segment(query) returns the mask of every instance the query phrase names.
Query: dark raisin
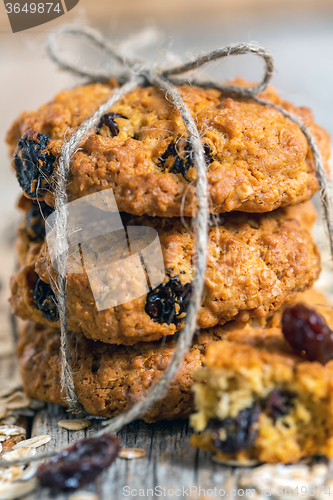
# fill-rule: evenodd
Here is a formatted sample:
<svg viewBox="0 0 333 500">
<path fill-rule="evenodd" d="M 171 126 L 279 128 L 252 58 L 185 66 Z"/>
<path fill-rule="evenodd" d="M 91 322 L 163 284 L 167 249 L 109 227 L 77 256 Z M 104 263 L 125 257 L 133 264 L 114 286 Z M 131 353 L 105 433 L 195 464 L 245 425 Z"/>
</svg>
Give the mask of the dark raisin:
<svg viewBox="0 0 333 500">
<path fill-rule="evenodd" d="M 312 361 L 318 361 L 324 365 L 333 358 L 333 333 L 329 327 L 325 322 L 324 318 L 314 310 L 300 303 L 286 308 L 283 313 L 282 318 L 282 330 L 286 339 L 293 348 L 300 353 L 305 352 L 307 358 Z"/>
<path fill-rule="evenodd" d="M 187 180 L 191 180 L 188 177 L 188 170 L 194 166 L 194 155 L 193 150 L 190 144 L 189 144 L 183 149 L 180 143 L 176 145 L 177 143 L 171 142 L 165 152 L 158 158 L 158 166 L 163 170 L 176 174 L 180 174 Z M 211 156 L 212 151 L 208 144 L 204 144 L 204 156 L 207 167 L 213 160 Z"/>
<path fill-rule="evenodd" d="M 213 156 L 212 155 L 212 151 L 211 147 L 207 144 L 205 143 L 203 147 L 204 149 L 204 156 L 206 165 L 209 166 L 214 160 Z"/>
<path fill-rule="evenodd" d="M 294 406 L 294 395 L 288 391 L 284 390 L 274 389 L 269 393 L 267 398 L 264 403 L 263 406 L 267 413 L 272 418 L 274 422 L 280 417 L 287 415 Z"/>
<path fill-rule="evenodd" d="M 48 463 L 39 465 L 37 472 L 37 478 L 41 486 L 44 487 L 66 490 L 71 490 L 76 489 L 94 480 L 107 468 L 113 463 L 117 456 L 120 448 L 119 440 L 116 436 L 105 434 L 100 436 L 84 439 L 77 442 L 51 459 Z"/>
<path fill-rule="evenodd" d="M 56 158 L 47 147 L 49 143 L 50 139 L 47 135 L 39 133 L 35 129 L 31 129 L 19 140 L 14 160 L 18 182 L 25 193 L 32 198 L 37 198 L 39 193 L 43 192 L 49 187 L 50 179 L 54 171 L 54 163 Z"/>
<path fill-rule="evenodd" d="M 186 314 L 186 310 L 189 303 L 192 290 L 192 284 L 190 283 L 183 285 L 177 276 L 175 277 L 170 277 L 168 282 L 161 285 L 148 293 L 145 308 L 145 310 L 150 317 L 155 321 L 159 323 L 176 324 L 183 320 Z"/>
<path fill-rule="evenodd" d="M 43 202 L 39 202 L 34 204 L 29 211 L 26 216 L 25 225 L 25 229 L 27 234 L 30 241 L 34 241 L 46 238 L 45 237 L 45 220 L 55 209 Z"/>
<path fill-rule="evenodd" d="M 211 419 L 208 425 L 209 426 L 214 446 L 226 454 L 236 453 L 241 450 L 247 450 L 252 446 L 256 438 L 258 431 L 257 424 L 261 410 L 259 402 L 254 404 L 254 405 L 239 412 L 236 418 L 228 417 L 224 420 L 216 419 Z"/>
<path fill-rule="evenodd" d="M 128 118 L 122 115 L 115 112 L 111 112 L 102 116 L 97 126 L 97 134 L 101 134 L 101 129 L 104 125 L 105 126 L 109 129 L 111 138 L 112 137 L 119 135 L 119 131 L 117 123 L 115 122 L 115 118 L 121 118 L 128 119 Z"/>
<path fill-rule="evenodd" d="M 166 150 L 158 159 L 158 165 L 162 170 L 166 170 L 173 173 L 178 174 L 182 174 L 185 179 L 187 178 L 186 176 L 187 172 L 191 165 L 189 163 L 187 157 L 187 151 L 182 159 L 180 158 L 178 150 L 176 144 L 173 142 L 169 144 Z"/>
<path fill-rule="evenodd" d="M 55 296 L 51 286 L 47 283 L 46 283 L 39 278 L 38 279 L 35 286 L 33 292 L 33 299 L 35 300 L 37 308 L 40 310 L 45 318 L 51 321 L 58 321 L 59 317 L 58 309 Z"/>
</svg>

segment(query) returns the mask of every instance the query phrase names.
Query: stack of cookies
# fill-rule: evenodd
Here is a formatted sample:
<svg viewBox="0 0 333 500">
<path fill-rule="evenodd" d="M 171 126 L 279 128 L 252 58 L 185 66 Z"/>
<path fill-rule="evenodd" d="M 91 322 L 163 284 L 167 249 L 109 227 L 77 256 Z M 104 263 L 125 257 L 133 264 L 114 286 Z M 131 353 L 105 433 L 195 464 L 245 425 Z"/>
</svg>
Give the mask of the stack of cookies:
<svg viewBox="0 0 333 500">
<path fill-rule="evenodd" d="M 125 247 L 112 235 L 100 234 L 87 252 L 82 242 L 71 247 L 66 267 L 66 292 L 69 339 L 75 387 L 79 401 L 89 414 L 110 417 L 125 411 L 146 394 L 168 366 L 175 350 L 178 333 L 184 326 L 187 308 L 194 284 L 195 240 L 191 219 L 197 214 L 196 171 L 188 136 L 180 114 L 160 89 L 148 86 L 137 88 L 117 102 L 101 119 L 94 131 L 88 135 L 72 159 L 67 187 L 69 205 L 85 199 L 85 210 L 91 214 L 96 208 L 92 201 L 96 193 L 111 190 L 116 205 L 105 203 L 103 213 L 113 212 L 115 205 L 126 234 Z M 322 302 L 321 296 L 309 290 L 320 273 L 320 257 L 311 233 L 316 214 L 310 199 L 318 189 L 314 164 L 307 141 L 299 127 L 276 110 L 245 99 L 230 99 L 215 89 L 181 86 L 179 90 L 198 127 L 205 154 L 211 213 L 205 286 L 194 341 L 165 397 L 151 408 L 143 418 L 148 422 L 189 416 L 193 411 L 193 373 L 202 367 L 206 351 L 222 360 L 226 338 L 234 339 L 236 354 L 241 337 L 245 340 L 268 334 L 274 326 L 278 338 L 284 342 L 281 330 L 281 309 L 296 300 L 309 303 Z M 18 181 L 23 191 L 18 207 L 25 213 L 16 242 L 19 267 L 11 282 L 11 304 L 14 314 L 27 321 L 21 331 L 18 349 L 20 369 L 26 393 L 31 397 L 65 405 L 66 399 L 60 385 L 60 347 L 59 316 L 55 294 L 58 278 L 49 240 L 45 241 L 45 220 L 54 213 L 57 162 L 64 140 L 107 99 L 118 84 L 112 80 L 107 84 L 95 83 L 62 92 L 36 112 L 23 112 L 6 135 Z M 163 278 L 153 286 L 147 261 L 143 267 L 148 289 L 144 294 L 137 293 L 132 300 L 122 300 L 110 307 L 112 297 L 123 294 L 122 286 L 129 271 L 124 264 L 130 227 L 143 227 L 157 235 L 163 258 Z M 329 137 L 315 122 L 310 111 L 283 101 L 270 87 L 261 97 L 297 115 L 309 128 L 317 141 L 326 169 L 329 156 Z M 232 419 L 254 402 L 245 400 L 234 405 L 232 411 L 195 417 L 197 428 L 202 431 L 212 419 Z M 251 422 L 266 417 L 275 428 L 280 420 L 257 409 L 242 416 L 243 434 L 252 434 Z M 227 456 L 235 456 L 255 441 L 237 438 L 237 446 L 226 451 Z M 112 272 L 90 274 L 92 270 L 108 265 L 112 258 Z M 231 426 L 224 439 L 229 439 L 237 424 Z M 276 387 L 267 380 L 268 392 Z M 221 383 L 222 398 L 228 392 Z M 102 295 L 104 307 L 97 301 Z M 238 86 L 247 83 L 237 79 Z M 218 439 L 223 443 L 223 431 Z"/>
</svg>

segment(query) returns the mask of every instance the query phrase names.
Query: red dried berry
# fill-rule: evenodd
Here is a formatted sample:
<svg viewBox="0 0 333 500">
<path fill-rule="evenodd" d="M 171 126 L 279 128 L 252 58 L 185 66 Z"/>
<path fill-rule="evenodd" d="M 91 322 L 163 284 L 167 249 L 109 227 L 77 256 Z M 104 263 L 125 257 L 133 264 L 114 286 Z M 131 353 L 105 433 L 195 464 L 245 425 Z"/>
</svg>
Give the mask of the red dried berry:
<svg viewBox="0 0 333 500">
<path fill-rule="evenodd" d="M 46 464 L 39 465 L 37 472 L 37 477 L 41 486 L 51 488 L 65 490 L 71 490 L 76 489 L 96 479 L 103 471 L 111 465 L 117 456 L 120 448 L 119 439 L 114 435 L 105 434 L 100 436 L 81 440 L 54 457 Z"/>
<path fill-rule="evenodd" d="M 302 304 L 296 304 L 285 309 L 282 316 L 282 331 L 286 339 L 293 348 L 299 352 L 304 351 L 308 359 L 312 361 L 318 361 L 324 365 L 333 358 L 333 333 L 329 327 L 325 322 L 324 318 L 314 310 Z"/>
</svg>

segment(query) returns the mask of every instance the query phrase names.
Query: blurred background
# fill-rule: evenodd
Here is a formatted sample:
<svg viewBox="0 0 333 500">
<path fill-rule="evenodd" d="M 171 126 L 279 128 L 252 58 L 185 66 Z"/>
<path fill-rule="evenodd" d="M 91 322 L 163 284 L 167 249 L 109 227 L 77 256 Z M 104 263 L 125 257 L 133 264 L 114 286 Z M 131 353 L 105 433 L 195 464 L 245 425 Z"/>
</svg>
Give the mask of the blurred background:
<svg viewBox="0 0 333 500">
<path fill-rule="evenodd" d="M 14 227 L 18 218 L 14 205 L 19 193 L 17 182 L 11 170 L 4 138 L 7 129 L 16 116 L 25 109 L 33 109 L 50 99 L 57 91 L 77 84 L 80 80 L 59 70 L 46 56 L 44 46 L 49 32 L 60 24 L 71 23 L 92 26 L 101 30 L 112 39 L 121 40 L 149 27 L 153 36 L 149 47 L 141 50 L 135 38 L 128 45 L 128 49 L 138 49 L 137 53 L 161 64 L 170 58 L 170 53 L 184 61 L 203 52 L 234 43 L 253 41 L 270 49 L 275 57 L 276 71 L 273 82 L 284 98 L 298 105 L 309 106 L 314 111 L 317 122 L 323 126 L 333 135 L 333 0 L 327 0 L 136 0 L 81 0 L 73 10 L 55 21 L 20 33 L 13 34 L 5 11 L 6 0 L 0 4 L 0 166 L 1 170 L 0 223 L 0 259 L 1 309 L 7 311 L 6 298 L 8 277 L 13 267 L 13 253 L 9 250 L 13 242 Z M 218 64 L 206 70 L 216 78 L 225 79 L 238 75 L 254 80 L 261 78 L 262 64 L 252 56 L 240 56 Z M 89 56 L 88 51 L 77 51 L 73 47 L 73 57 L 78 62 Z M 328 275 L 326 271 L 322 275 L 323 286 L 327 287 Z M 330 266 L 328 253 L 324 253 L 323 262 Z M 91 53 L 91 60 L 98 64 L 98 55 Z M 72 46 L 64 46 L 64 50 L 72 53 Z M 0 325 L 0 336 L 5 327 Z"/>
</svg>

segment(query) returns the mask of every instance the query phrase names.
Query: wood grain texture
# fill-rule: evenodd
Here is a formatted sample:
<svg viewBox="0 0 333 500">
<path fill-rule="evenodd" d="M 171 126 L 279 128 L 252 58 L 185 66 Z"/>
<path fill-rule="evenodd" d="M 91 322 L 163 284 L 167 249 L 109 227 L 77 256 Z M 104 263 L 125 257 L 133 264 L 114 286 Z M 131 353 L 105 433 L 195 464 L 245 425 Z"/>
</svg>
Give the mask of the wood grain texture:
<svg viewBox="0 0 333 500">
<path fill-rule="evenodd" d="M 116 26 L 123 25 L 127 26 L 140 23 L 157 23 L 161 26 L 171 25 L 184 26 L 190 23 L 199 23 L 213 21 L 220 16 L 221 22 L 225 22 L 226 18 L 243 18 L 250 14 L 258 16 L 272 16 L 285 13 L 286 17 L 315 13 L 325 10 L 331 11 L 333 7 L 331 0 L 208 0 L 171 0 L 167 2 L 160 0 L 126 0 L 122 1 L 116 0 L 100 0 L 93 2 L 89 0 L 80 0 L 79 4 L 71 11 L 65 15 L 50 23 L 44 29 L 57 24 L 74 22 L 79 19 L 90 24 L 101 27 L 111 25 Z M 11 32 L 10 26 L 4 6 L 0 7 L 0 31 Z M 41 26 L 29 30 L 29 32 L 40 32 Z M 6 0 L 6 3 L 12 1 Z"/>
</svg>

